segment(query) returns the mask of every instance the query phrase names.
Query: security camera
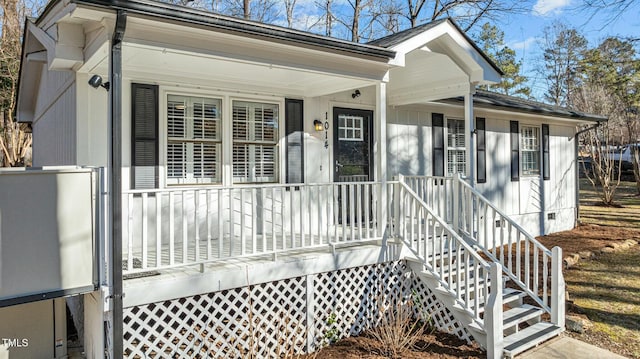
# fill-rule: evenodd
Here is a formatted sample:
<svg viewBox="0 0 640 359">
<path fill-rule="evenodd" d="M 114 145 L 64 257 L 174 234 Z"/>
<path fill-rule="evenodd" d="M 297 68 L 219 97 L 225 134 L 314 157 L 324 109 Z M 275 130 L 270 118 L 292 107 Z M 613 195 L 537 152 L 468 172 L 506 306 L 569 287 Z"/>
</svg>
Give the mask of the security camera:
<svg viewBox="0 0 640 359">
<path fill-rule="evenodd" d="M 103 84 L 103 80 L 101 76 L 96 74 L 97 75 L 94 75 L 89 79 L 88 84 L 94 88 L 102 87 L 106 89 L 108 91 L 110 87 L 108 82 L 104 82 Z"/>
</svg>

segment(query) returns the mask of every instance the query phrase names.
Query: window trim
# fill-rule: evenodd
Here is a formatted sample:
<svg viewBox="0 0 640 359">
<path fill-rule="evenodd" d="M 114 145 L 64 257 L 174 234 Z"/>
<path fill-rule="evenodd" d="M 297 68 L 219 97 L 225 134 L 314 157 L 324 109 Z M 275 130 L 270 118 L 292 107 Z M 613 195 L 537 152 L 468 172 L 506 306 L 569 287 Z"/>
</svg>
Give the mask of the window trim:
<svg viewBox="0 0 640 359">
<path fill-rule="evenodd" d="M 283 144 L 285 134 L 284 121 L 285 98 L 262 95 L 254 95 L 240 94 L 210 89 L 190 88 L 159 84 L 159 108 L 158 112 L 159 122 L 158 140 L 159 144 L 159 189 L 169 188 L 215 186 L 221 187 L 253 185 L 260 184 L 284 184 L 283 168 L 286 164 L 284 152 L 287 148 Z M 185 184 L 167 184 L 167 145 L 168 141 L 167 122 L 167 111 L 168 95 L 207 97 L 221 100 L 222 115 L 221 117 L 223 129 L 222 133 L 221 158 L 221 182 L 217 183 Z M 232 164 L 233 139 L 232 130 L 232 101 L 262 102 L 277 105 L 279 110 L 276 148 L 276 152 L 278 156 L 276 182 L 234 182 Z M 143 83 L 145 81 L 131 81 Z"/>
<path fill-rule="evenodd" d="M 443 126 L 444 134 L 444 148 L 445 152 L 444 161 L 444 177 L 452 177 L 459 173 L 466 177 L 467 160 L 466 131 L 466 120 L 456 117 L 449 117 L 445 116 L 445 122 Z M 454 147 L 449 147 L 449 125 L 450 121 L 462 122 L 462 135 L 465 136 L 465 145 L 462 147 L 458 146 Z M 457 153 L 461 151 L 464 153 L 464 170 L 460 172 L 449 173 L 449 151 L 451 150 Z M 456 168 L 459 164 L 456 160 Z"/>
<path fill-rule="evenodd" d="M 164 171 L 163 176 L 165 187 L 219 185 L 223 183 L 224 175 L 223 176 L 224 158 L 224 134 L 226 130 L 226 126 L 223 118 L 225 110 L 224 99 L 217 96 L 211 96 L 207 94 L 179 93 L 167 92 L 164 94 L 163 119 L 163 131 L 164 139 L 162 143 L 162 150 L 164 158 Z M 170 96 L 177 96 L 189 98 L 205 98 L 218 101 L 220 108 L 219 110 L 221 114 L 218 116 L 221 128 L 220 140 L 206 139 L 196 139 L 173 137 L 169 137 L 168 130 L 168 105 Z M 204 182 L 196 179 L 192 182 L 178 183 L 169 183 L 168 172 L 168 151 L 170 141 L 175 141 L 179 143 L 201 143 L 220 144 L 220 152 L 218 157 L 220 164 L 218 181 Z"/>
<path fill-rule="evenodd" d="M 519 173 L 521 177 L 529 178 L 533 178 L 540 177 L 542 174 L 542 132 L 540 123 L 536 125 L 525 123 L 520 123 L 519 126 L 518 136 L 519 144 L 518 148 L 519 154 Z M 523 148 L 525 143 L 523 135 L 524 128 L 532 128 L 537 130 L 537 151 L 533 150 L 526 150 Z M 525 173 L 523 166 L 524 164 L 523 155 L 525 152 L 538 153 L 537 162 L 537 173 Z"/>
<path fill-rule="evenodd" d="M 286 163 L 282 157 L 286 157 L 283 151 L 286 146 L 283 146 L 284 136 L 284 117 L 284 112 L 285 106 L 283 97 L 280 102 L 267 99 L 246 97 L 228 97 L 228 108 L 230 109 L 227 114 L 228 124 L 229 129 L 227 133 L 228 137 L 229 154 L 233 157 L 233 102 L 239 102 L 260 103 L 265 104 L 276 105 L 278 110 L 278 115 L 276 131 L 275 151 L 274 152 L 278 157 L 276 161 L 275 177 L 274 181 L 257 181 L 235 182 L 233 172 L 233 160 L 231 156 L 228 163 L 230 170 L 230 183 L 227 185 L 232 185 L 236 186 L 241 185 L 279 184 L 283 182 L 282 170 Z M 242 141 L 243 143 L 259 145 L 266 144 L 261 141 Z"/>
</svg>

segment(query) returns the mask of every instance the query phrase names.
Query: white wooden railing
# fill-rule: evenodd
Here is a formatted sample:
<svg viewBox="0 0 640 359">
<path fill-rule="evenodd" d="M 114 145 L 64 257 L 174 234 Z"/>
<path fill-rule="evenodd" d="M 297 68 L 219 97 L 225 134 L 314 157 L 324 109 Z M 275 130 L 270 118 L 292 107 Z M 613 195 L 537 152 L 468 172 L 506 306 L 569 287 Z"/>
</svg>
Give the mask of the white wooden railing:
<svg viewBox="0 0 640 359">
<path fill-rule="evenodd" d="M 453 223 L 453 201 L 450 200 L 453 196 L 453 177 L 419 176 L 401 176 L 403 182 L 409 186 L 417 195 L 423 201 L 428 204 L 431 209 L 440 217 L 444 219 L 449 224 Z"/>
<path fill-rule="evenodd" d="M 371 182 L 346 182 L 321 184 L 281 184 L 227 187 L 202 187 L 123 191 L 123 257 L 125 274 L 173 267 L 206 263 L 224 259 L 266 255 L 351 243 L 358 243 L 382 239 L 385 225 L 377 222 L 380 211 L 379 200 L 383 184 Z"/>
<path fill-rule="evenodd" d="M 564 326 L 564 291 L 565 285 L 562 273 L 562 250 L 558 247 L 549 250 L 532 236 L 509 216 L 495 206 L 477 190 L 471 187 L 460 175 L 453 177 L 411 176 L 400 178 L 416 192 L 417 196 L 429 204 L 434 203 L 437 212 L 445 218 L 467 242 L 483 252 L 491 260 L 499 263 L 506 275 L 551 315 L 553 324 Z M 439 195 L 445 198 L 443 205 L 442 199 L 431 199 Z"/>
<path fill-rule="evenodd" d="M 564 292 L 565 285 L 562 272 L 562 251 L 559 246 L 549 250 L 532 236 L 509 216 L 499 209 L 480 193 L 459 176 L 454 178 L 453 187 L 454 227 L 457 227 L 459 232 L 493 261 L 501 265 L 505 274 L 541 306 L 546 311 L 551 314 L 553 323 L 560 326 L 564 326 Z"/>
<path fill-rule="evenodd" d="M 418 259 L 424 262 L 426 268 L 436 274 L 443 279 L 442 286 L 456 293 L 458 302 L 474 316 L 479 323 L 483 323 L 481 318 L 482 304 L 479 298 L 488 298 L 490 294 L 490 285 L 479 286 L 479 283 L 490 283 L 490 264 L 485 260 L 441 217 L 426 203 L 401 178 L 398 191 L 396 195 L 397 201 L 395 218 L 398 224 L 396 235 L 404 241 L 407 246 Z M 445 272 L 453 268 L 460 277 L 475 281 L 476 288 L 482 287 L 482 292 L 474 295 L 470 291 L 470 286 L 466 286 L 453 275 L 445 276 Z M 455 253 L 452 255 L 444 255 L 447 253 Z"/>
</svg>

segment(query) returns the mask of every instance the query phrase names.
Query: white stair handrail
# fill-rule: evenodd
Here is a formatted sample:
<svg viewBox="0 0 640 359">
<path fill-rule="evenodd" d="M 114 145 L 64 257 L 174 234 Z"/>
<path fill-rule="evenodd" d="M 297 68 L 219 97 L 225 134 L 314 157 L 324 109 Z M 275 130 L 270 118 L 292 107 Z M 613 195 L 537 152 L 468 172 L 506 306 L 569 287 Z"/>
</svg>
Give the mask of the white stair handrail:
<svg viewBox="0 0 640 359">
<path fill-rule="evenodd" d="M 554 247 L 553 251 L 548 249 L 517 223 L 458 175 L 455 179 L 455 183 L 459 190 L 454 190 L 454 199 L 455 203 L 461 203 L 471 209 L 475 200 L 476 205 L 475 212 L 480 212 L 483 207 L 485 216 L 490 212 L 494 215 L 491 222 L 485 217 L 485 223 L 496 223 L 496 217 L 503 228 L 506 224 L 509 233 L 515 230 L 516 238 L 512 241 L 511 236 L 506 240 L 502 237 L 498 240 L 493 237 L 493 251 L 486 247 L 487 237 L 483 241 L 479 240 L 481 233 L 474 233 L 474 218 L 464 218 L 472 222 L 465 224 L 472 229 L 465 232 L 474 240 L 476 246 L 493 261 L 500 264 L 506 274 L 547 312 L 553 314 L 552 322 L 559 326 L 564 327 L 564 314 L 558 314 L 564 310 L 564 288 L 561 295 L 559 290 L 565 286 L 562 274 L 562 250 L 558 247 Z M 525 258 L 524 268 L 521 269 L 520 251 L 524 245 Z M 498 257 L 496 249 L 498 243 L 502 246 L 510 246 L 507 252 L 502 248 Z M 515 245 L 517 255 L 514 260 L 510 245 Z M 476 221 L 480 222 L 481 212 L 474 215 Z M 465 191 L 470 197 L 465 203 L 463 201 Z M 480 223 L 476 223 L 478 232 L 480 232 Z M 538 282 L 542 282 L 542 287 L 538 288 Z M 538 292 L 539 290 L 543 291 L 542 296 Z M 461 225 L 455 221 L 453 225 Z M 542 268 L 538 267 L 542 260 Z M 532 264 L 529 257 L 533 257 Z M 549 265 L 551 270 L 549 279 Z M 547 298 L 551 297 L 551 304 Z M 513 269 L 515 261 L 516 270 Z M 466 212 L 462 208 L 460 212 Z M 501 236 L 505 232 L 501 231 Z"/>
<path fill-rule="evenodd" d="M 408 194 L 411 202 L 417 204 L 420 208 L 426 212 L 425 218 L 432 220 L 442 232 L 445 232 L 450 239 L 455 242 L 457 248 L 461 248 L 465 250 L 465 254 L 474 260 L 477 268 L 473 269 L 482 269 L 487 275 L 487 280 L 490 269 L 490 264 L 477 253 L 444 219 L 436 214 L 407 184 L 403 182 L 402 177 L 399 183 L 400 189 L 399 191 L 401 203 L 403 198 L 403 193 Z M 443 268 L 441 265 L 439 270 L 435 268 L 438 261 L 433 255 L 430 262 L 414 245 L 414 240 L 409 236 L 401 235 L 402 239 L 415 256 L 423 262 L 427 268 L 433 271 L 440 279 L 444 287 L 456 293 L 461 305 L 477 316 L 478 322 L 481 322 L 478 309 L 478 303 L 474 300 L 470 300 L 468 295 L 466 300 L 461 297 L 461 292 L 460 288 L 456 288 L 455 284 L 450 279 L 448 282 L 443 280 Z M 396 214 L 400 222 L 400 231 L 405 232 L 406 225 L 406 216 L 401 212 Z M 439 261 L 442 265 L 442 256 Z M 400 203 L 401 209 L 404 204 Z M 458 251 L 457 256 L 461 256 Z M 470 304 L 472 301 L 477 303 Z M 458 259 L 458 267 L 460 262 Z M 452 257 L 449 257 L 450 262 Z"/>
</svg>

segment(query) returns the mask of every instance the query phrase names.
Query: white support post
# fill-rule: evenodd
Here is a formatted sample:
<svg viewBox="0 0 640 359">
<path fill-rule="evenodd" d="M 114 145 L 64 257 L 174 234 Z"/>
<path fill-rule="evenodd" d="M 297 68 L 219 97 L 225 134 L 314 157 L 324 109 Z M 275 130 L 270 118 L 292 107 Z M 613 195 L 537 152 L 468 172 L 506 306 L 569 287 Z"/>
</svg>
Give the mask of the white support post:
<svg viewBox="0 0 640 359">
<path fill-rule="evenodd" d="M 564 328 L 565 324 L 565 283 L 562 271 L 562 249 L 556 246 L 552 250 L 552 258 L 551 303 L 551 322 L 559 327 Z"/>
<path fill-rule="evenodd" d="M 311 353 L 314 348 L 315 334 L 314 311 L 314 283 L 315 275 L 311 274 L 306 276 L 306 297 L 307 301 L 306 306 L 306 319 L 307 341 L 306 345 L 307 347 L 307 353 Z"/>
<path fill-rule="evenodd" d="M 498 263 L 492 262 L 490 271 L 491 289 L 484 318 L 486 337 L 486 342 L 487 358 L 493 358 L 498 359 L 502 358 L 503 354 L 504 339 L 503 334 L 503 312 L 502 297 L 503 293 L 502 286 L 502 279 L 501 277 L 502 271 Z"/>
<path fill-rule="evenodd" d="M 460 183 L 461 179 L 459 173 L 457 173 L 452 184 L 453 195 L 451 200 L 453 201 L 453 222 L 452 224 L 455 231 L 459 232 L 460 224 L 460 203 L 461 199 L 460 192 L 461 188 Z"/>
<path fill-rule="evenodd" d="M 386 115 L 387 105 L 386 82 L 380 82 L 376 84 L 376 102 L 374 132 L 375 144 L 374 148 L 375 170 L 375 181 L 381 184 L 381 188 L 376 198 L 378 211 L 376 220 L 379 229 L 378 233 L 384 237 L 388 219 L 387 206 L 385 202 L 387 199 L 387 189 L 386 185 L 387 179 L 387 157 L 386 143 L 387 139 L 386 132 Z"/>
</svg>

